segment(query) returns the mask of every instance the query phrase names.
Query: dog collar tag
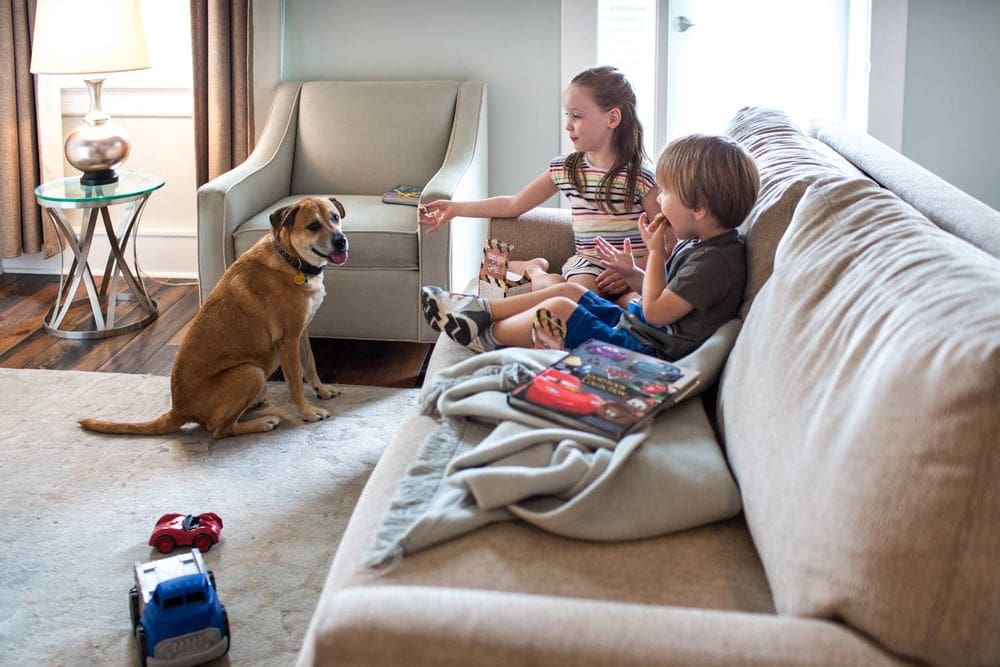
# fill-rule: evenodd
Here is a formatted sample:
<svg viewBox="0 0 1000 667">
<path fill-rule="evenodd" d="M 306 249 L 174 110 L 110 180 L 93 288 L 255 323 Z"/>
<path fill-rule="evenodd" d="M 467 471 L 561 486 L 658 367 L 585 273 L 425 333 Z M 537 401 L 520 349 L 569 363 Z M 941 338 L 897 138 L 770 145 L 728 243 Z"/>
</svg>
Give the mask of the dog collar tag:
<svg viewBox="0 0 1000 667">
<path fill-rule="evenodd" d="M 305 276 L 301 271 L 294 276 L 293 280 L 294 284 L 299 285 L 303 285 L 307 280 Z"/>
</svg>

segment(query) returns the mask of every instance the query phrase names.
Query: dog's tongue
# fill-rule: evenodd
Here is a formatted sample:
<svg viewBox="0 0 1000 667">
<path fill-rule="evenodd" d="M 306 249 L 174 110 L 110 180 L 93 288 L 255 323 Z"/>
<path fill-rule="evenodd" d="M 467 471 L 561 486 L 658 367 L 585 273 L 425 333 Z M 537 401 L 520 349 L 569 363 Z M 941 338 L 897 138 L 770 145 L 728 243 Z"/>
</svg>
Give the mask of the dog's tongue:
<svg viewBox="0 0 1000 667">
<path fill-rule="evenodd" d="M 336 253 L 330 255 L 329 258 L 332 263 L 336 265 L 341 265 L 347 262 L 348 258 L 348 251 Z"/>
</svg>

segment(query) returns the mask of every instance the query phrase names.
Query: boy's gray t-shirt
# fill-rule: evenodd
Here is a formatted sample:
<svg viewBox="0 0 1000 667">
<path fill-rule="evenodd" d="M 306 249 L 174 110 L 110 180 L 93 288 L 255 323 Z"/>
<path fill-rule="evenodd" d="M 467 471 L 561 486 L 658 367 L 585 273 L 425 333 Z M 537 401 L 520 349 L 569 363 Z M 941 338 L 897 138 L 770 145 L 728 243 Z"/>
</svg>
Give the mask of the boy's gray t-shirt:
<svg viewBox="0 0 1000 667">
<path fill-rule="evenodd" d="M 656 327 L 627 312 L 623 315 L 619 326 L 641 340 L 655 347 L 664 358 L 675 360 L 693 351 L 720 327 L 736 315 L 742 300 L 746 279 L 746 261 L 744 243 L 737 230 L 734 229 L 704 241 L 693 239 L 678 242 L 667 262 L 666 271 L 667 287 L 694 307 L 692 311 L 671 325 Z"/>
</svg>

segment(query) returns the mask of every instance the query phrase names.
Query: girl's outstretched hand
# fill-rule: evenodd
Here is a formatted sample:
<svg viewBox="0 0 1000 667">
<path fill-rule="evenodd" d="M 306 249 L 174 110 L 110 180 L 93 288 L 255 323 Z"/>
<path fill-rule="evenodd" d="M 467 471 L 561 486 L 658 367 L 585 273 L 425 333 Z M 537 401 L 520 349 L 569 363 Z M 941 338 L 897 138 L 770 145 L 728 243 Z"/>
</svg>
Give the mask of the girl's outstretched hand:
<svg viewBox="0 0 1000 667">
<path fill-rule="evenodd" d="M 623 243 L 623 249 L 620 250 L 602 237 L 597 237 L 595 241 L 595 248 L 602 264 L 605 268 L 611 270 L 626 279 L 635 274 L 636 267 L 631 248 L 631 240 L 626 238 Z"/>
<path fill-rule="evenodd" d="M 427 233 L 431 233 L 435 231 L 443 225 L 451 220 L 455 215 L 453 208 L 454 203 L 448 200 L 437 200 L 418 206 L 418 225 L 428 226 Z"/>
</svg>

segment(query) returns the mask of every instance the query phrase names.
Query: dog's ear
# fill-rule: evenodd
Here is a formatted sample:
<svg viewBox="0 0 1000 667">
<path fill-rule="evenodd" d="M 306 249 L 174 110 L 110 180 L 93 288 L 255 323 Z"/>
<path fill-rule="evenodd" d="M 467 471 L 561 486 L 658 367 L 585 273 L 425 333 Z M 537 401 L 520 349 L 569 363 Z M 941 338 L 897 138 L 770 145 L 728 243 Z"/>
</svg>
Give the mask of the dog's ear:
<svg viewBox="0 0 1000 667">
<path fill-rule="evenodd" d="M 291 225 L 294 219 L 297 209 L 295 206 L 286 206 L 278 209 L 270 214 L 269 219 L 272 229 L 276 232 L 284 225 Z"/>
<path fill-rule="evenodd" d="M 346 213 L 344 208 L 342 204 L 336 199 L 331 197 L 329 200 L 335 207 L 338 211 L 342 220 L 346 217 Z"/>
</svg>

